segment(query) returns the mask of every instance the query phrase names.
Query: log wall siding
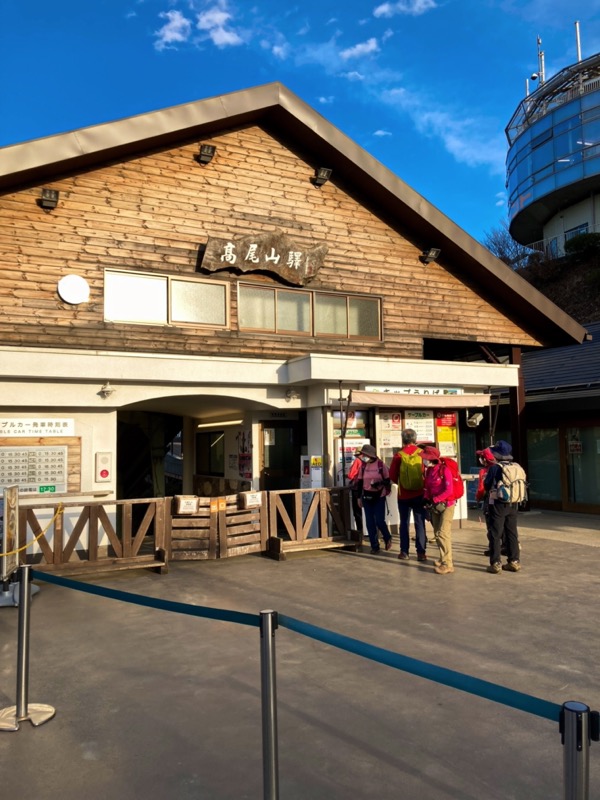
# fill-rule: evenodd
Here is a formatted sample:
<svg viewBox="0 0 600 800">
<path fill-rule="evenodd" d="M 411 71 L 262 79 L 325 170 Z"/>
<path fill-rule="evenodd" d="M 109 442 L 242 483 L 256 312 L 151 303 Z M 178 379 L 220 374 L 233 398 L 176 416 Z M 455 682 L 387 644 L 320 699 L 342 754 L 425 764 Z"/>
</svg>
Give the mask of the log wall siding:
<svg viewBox="0 0 600 800">
<path fill-rule="evenodd" d="M 352 347 L 367 356 L 422 357 L 422 338 L 428 336 L 525 345 L 538 343 L 439 264 L 422 265 L 418 260 L 420 249 L 374 214 L 331 181 L 319 189 L 309 181 L 314 169 L 259 127 L 227 131 L 208 140 L 217 146 L 217 154 L 209 165 L 201 166 L 192 157 L 199 151 L 196 141 L 54 180 L 0 197 L 0 343 L 15 345 L 274 357 L 289 357 L 308 352 L 336 353 Z M 107 323 L 103 319 L 103 270 L 109 268 L 197 276 L 197 247 L 211 237 L 233 237 L 281 229 L 302 246 L 325 242 L 330 247 L 323 267 L 307 288 L 382 296 L 384 343 L 245 333 L 237 330 L 236 280 L 279 282 L 271 276 L 215 272 L 214 280 L 232 280 L 230 330 L 174 326 L 164 327 Z M 62 302 L 57 293 L 57 281 L 68 272 L 84 276 L 91 286 L 90 302 L 74 307 Z M 37 204 L 42 184 L 60 190 L 59 207 L 46 213 Z"/>
</svg>

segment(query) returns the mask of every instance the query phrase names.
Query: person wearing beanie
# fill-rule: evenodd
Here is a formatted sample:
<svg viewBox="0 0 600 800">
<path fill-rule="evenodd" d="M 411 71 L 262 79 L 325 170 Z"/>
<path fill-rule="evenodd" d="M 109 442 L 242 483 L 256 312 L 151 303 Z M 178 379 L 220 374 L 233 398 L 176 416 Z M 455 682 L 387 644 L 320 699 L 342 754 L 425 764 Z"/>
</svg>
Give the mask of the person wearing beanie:
<svg viewBox="0 0 600 800">
<path fill-rule="evenodd" d="M 414 521 L 417 556 L 419 561 L 427 561 L 426 549 L 427 541 L 425 527 L 424 482 L 422 461 L 419 457 L 421 450 L 417 445 L 417 432 L 409 427 L 402 431 L 402 448 L 395 454 L 390 466 L 390 480 L 398 485 L 398 503 L 400 524 L 399 528 L 400 536 L 400 552 L 398 558 L 404 560 L 408 560 L 410 542 L 409 531 L 411 511 Z"/>
<path fill-rule="evenodd" d="M 374 445 L 366 444 L 360 448 L 359 457 L 363 463 L 362 469 L 356 485 L 360 493 L 359 505 L 364 510 L 365 520 L 371 546 L 371 553 L 376 554 L 380 552 L 378 529 L 383 534 L 385 550 L 390 550 L 392 543 L 392 537 L 385 520 L 386 512 L 386 498 L 391 490 L 391 483 L 387 466 L 378 457 Z"/>
<path fill-rule="evenodd" d="M 503 479 L 502 470 L 500 465 L 512 462 L 512 446 L 504 440 L 500 440 L 488 449 L 494 457 L 494 462 L 489 466 L 484 481 L 484 488 L 488 495 L 488 534 L 490 563 L 486 570 L 492 574 L 499 574 L 502 570 L 516 572 L 521 569 L 520 558 L 520 549 L 517 524 L 518 505 L 515 503 L 503 502 L 499 499 L 497 490 L 499 482 Z M 506 549 L 507 563 L 503 565 L 501 559 L 503 542 Z"/>
<path fill-rule="evenodd" d="M 443 463 L 439 450 L 432 446 L 426 446 L 420 453 L 425 468 L 424 485 L 424 493 L 425 503 L 429 508 L 434 534 L 440 553 L 440 560 L 435 562 L 434 571 L 438 574 L 449 574 L 454 572 L 451 533 L 455 507 L 452 474 L 449 468 Z"/>
</svg>

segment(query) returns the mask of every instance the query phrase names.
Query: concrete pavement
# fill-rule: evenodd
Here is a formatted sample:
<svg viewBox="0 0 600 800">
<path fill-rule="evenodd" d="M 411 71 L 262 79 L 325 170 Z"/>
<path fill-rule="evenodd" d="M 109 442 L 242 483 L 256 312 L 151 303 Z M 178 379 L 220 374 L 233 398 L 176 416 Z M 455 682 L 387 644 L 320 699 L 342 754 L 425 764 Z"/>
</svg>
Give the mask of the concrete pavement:
<svg viewBox="0 0 600 800">
<path fill-rule="evenodd" d="M 262 777 L 259 631 L 255 628 L 158 611 L 41 583 L 41 591 L 33 598 L 29 701 L 54 705 L 57 717 L 37 729 L 25 722 L 17 733 L 0 732 L 1 789 L 6 797 L 46 800 L 262 798 Z M 558 703 L 576 699 L 600 710 L 598 622 L 597 618 L 599 518 L 590 516 L 532 512 L 520 516 L 523 571 L 496 575 L 485 573 L 485 531 L 475 512 L 454 537 L 456 573 L 437 577 L 430 563 L 399 562 L 397 538 L 392 551 L 378 555 L 330 552 L 295 555 L 280 563 L 255 555 L 214 562 L 175 563 L 165 577 L 144 571 L 91 576 L 87 582 L 156 597 L 256 614 L 265 607 L 354 638 Z M 548 800 L 562 797 L 562 750 L 557 724 L 384 666 L 280 628 L 276 635 L 280 786 L 284 800 L 338 800 L 356 798 L 447 800 Z M 0 608 L 0 708 L 15 704 L 17 608 Z M 600 743 L 591 744 L 590 798 L 600 798 Z"/>
</svg>

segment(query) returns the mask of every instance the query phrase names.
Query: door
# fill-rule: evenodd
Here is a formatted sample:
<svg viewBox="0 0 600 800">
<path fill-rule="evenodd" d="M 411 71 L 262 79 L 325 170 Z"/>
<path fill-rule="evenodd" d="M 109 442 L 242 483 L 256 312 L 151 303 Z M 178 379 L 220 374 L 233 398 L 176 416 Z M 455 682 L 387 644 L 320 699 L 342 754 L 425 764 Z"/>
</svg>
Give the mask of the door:
<svg viewBox="0 0 600 800">
<path fill-rule="evenodd" d="M 299 422 L 295 420 L 279 420 L 262 422 L 260 439 L 261 445 L 261 464 L 260 487 L 263 491 L 300 488 L 300 459 L 301 451 Z"/>
</svg>

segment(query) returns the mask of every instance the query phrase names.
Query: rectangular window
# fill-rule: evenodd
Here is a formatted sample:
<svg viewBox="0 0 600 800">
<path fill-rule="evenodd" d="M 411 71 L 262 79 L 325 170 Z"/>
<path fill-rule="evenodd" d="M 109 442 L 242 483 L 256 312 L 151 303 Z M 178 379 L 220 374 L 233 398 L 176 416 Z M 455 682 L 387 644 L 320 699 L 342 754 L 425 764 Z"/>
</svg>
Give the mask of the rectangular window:
<svg viewBox="0 0 600 800">
<path fill-rule="evenodd" d="M 203 475 L 220 477 L 224 476 L 225 452 L 225 433 L 222 431 L 201 432 L 197 433 L 196 444 L 196 471 L 198 475 Z"/>
<path fill-rule="evenodd" d="M 166 325 L 190 324 L 217 327 L 228 327 L 229 284 L 210 281 L 192 280 L 168 276 L 106 270 L 104 278 L 104 317 L 106 321 L 145 324 Z"/>
<path fill-rule="evenodd" d="M 255 285 L 238 284 L 239 330 L 254 330 L 272 333 L 291 333 L 301 335 L 326 336 L 346 338 L 381 339 L 381 302 L 379 298 L 299 290 L 259 287 Z"/>
<path fill-rule="evenodd" d="M 566 230 L 564 236 L 566 242 L 576 236 L 588 233 L 588 224 L 587 222 L 573 228 Z"/>
</svg>

